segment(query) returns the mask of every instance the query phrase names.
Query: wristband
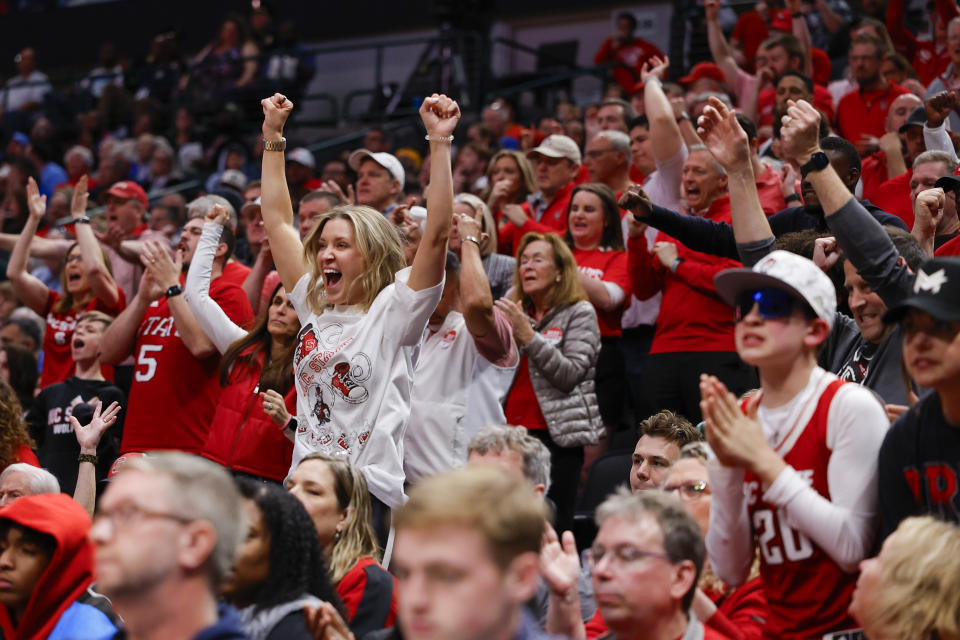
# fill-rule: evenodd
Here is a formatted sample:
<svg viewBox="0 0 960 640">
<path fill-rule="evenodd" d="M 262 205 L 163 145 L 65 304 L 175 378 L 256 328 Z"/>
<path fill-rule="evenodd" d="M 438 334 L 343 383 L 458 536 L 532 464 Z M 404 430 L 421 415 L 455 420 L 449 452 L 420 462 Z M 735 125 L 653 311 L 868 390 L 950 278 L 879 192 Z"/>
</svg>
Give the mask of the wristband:
<svg viewBox="0 0 960 640">
<path fill-rule="evenodd" d="M 297 428 L 298 424 L 297 420 L 295 416 L 291 416 L 290 418 L 284 427 L 284 430 L 289 430 L 287 431 L 295 432 Z"/>
<path fill-rule="evenodd" d="M 285 137 L 281 137 L 280 140 L 270 140 L 264 139 L 263 145 L 264 151 L 276 151 L 281 152 L 285 151 L 286 145 L 286 141 Z"/>
<path fill-rule="evenodd" d="M 83 215 L 73 219 L 73 224 L 91 224 L 91 220 L 87 215 Z"/>
<path fill-rule="evenodd" d="M 462 242 L 471 242 L 476 244 L 479 249 L 481 245 L 479 240 L 475 237 L 475 236 L 471 235 L 462 239 Z"/>
<path fill-rule="evenodd" d="M 674 273 L 676 273 L 677 270 L 679 266 L 684 260 L 683 258 L 677 257 L 673 262 L 670 267 L 670 271 Z"/>
<path fill-rule="evenodd" d="M 77 459 L 79 463 L 88 462 L 95 465 L 99 464 L 98 463 L 98 456 L 93 454 L 88 454 L 80 453 Z"/>
<path fill-rule="evenodd" d="M 450 136 L 435 136 L 431 137 L 428 133 L 424 138 L 426 141 L 447 142 L 451 142 L 451 144 L 455 137 L 451 134 Z"/>
<path fill-rule="evenodd" d="M 174 297 L 183 293 L 183 289 L 181 285 L 177 284 L 172 286 L 166 290 L 164 294 L 165 298 L 169 298 Z"/>
<path fill-rule="evenodd" d="M 800 202 L 802 200 L 800 195 L 796 193 L 792 193 L 787 195 L 784 199 L 786 203 L 796 202 Z"/>
</svg>

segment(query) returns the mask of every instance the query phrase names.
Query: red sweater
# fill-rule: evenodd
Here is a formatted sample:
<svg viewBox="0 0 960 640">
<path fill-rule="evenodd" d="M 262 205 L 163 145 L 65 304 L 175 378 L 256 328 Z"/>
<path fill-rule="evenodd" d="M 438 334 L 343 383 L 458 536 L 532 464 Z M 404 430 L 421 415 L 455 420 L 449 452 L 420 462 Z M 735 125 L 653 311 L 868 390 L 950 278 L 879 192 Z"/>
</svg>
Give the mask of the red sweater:
<svg viewBox="0 0 960 640">
<path fill-rule="evenodd" d="M 733 312 L 717 295 L 713 282 L 714 275 L 723 270 L 743 266 L 739 262 L 691 250 L 665 234 L 659 233 L 655 241 L 677 244 L 678 257 L 683 259 L 675 273 L 664 267 L 654 253 L 648 250 L 645 237 L 628 238 L 628 263 L 633 293 L 641 300 L 647 300 L 661 290 L 663 295 L 655 334 L 650 353 L 697 352 L 735 352 Z M 731 223 L 729 196 L 724 196 L 713 203 L 704 217 L 712 220 Z"/>
<path fill-rule="evenodd" d="M 509 221 L 498 233 L 498 252 L 513 256 L 519 246 L 521 238 L 527 233 L 533 232 L 542 233 L 554 232 L 561 235 L 567 230 L 567 212 L 574 187 L 577 185 L 574 181 L 559 189 L 547 205 L 539 219 L 534 219 L 529 201 L 522 205 L 524 212 L 529 216 L 522 226 L 518 227 Z"/>
<path fill-rule="evenodd" d="M 914 216 L 910 199 L 910 183 L 912 176 L 912 168 L 908 168 L 905 173 L 885 181 L 875 190 L 871 203 L 891 214 L 895 215 L 903 220 L 909 230 L 913 228 Z"/>
</svg>

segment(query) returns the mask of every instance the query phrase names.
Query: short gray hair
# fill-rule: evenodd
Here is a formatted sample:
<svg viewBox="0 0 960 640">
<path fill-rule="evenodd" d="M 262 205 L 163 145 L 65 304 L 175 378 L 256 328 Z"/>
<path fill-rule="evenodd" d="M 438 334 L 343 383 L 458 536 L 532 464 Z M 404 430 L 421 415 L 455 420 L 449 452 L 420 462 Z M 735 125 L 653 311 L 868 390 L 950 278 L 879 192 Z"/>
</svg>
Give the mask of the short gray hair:
<svg viewBox="0 0 960 640">
<path fill-rule="evenodd" d="M 45 469 L 39 468 L 26 463 L 15 463 L 6 467 L 0 475 L 0 486 L 8 476 L 13 473 L 21 473 L 27 476 L 30 489 L 30 495 L 48 494 L 51 493 L 55 494 L 60 492 L 60 486 L 56 477 L 51 473 Z"/>
<path fill-rule="evenodd" d="M 700 151 L 708 153 L 712 157 L 715 171 L 720 175 L 725 175 L 727 174 L 726 170 L 719 162 L 706 145 L 702 144 L 695 144 L 688 147 L 688 155 Z"/>
<path fill-rule="evenodd" d="M 541 441 L 530 435 L 526 427 L 509 425 L 488 425 L 480 430 L 471 440 L 468 447 L 468 455 L 475 452 L 479 454 L 494 453 L 500 453 L 506 451 L 513 451 L 521 455 L 523 459 L 523 475 L 531 482 L 536 485 L 543 485 L 546 491 L 550 488 L 551 458 L 549 450 Z"/>
<path fill-rule="evenodd" d="M 88 167 L 93 167 L 94 161 L 93 153 L 87 148 L 81 145 L 74 145 L 67 150 L 64 155 L 64 163 L 66 163 L 68 158 L 74 155 L 80 155 Z"/>
<path fill-rule="evenodd" d="M 944 164 L 947 170 L 947 175 L 951 175 L 957 170 L 958 164 L 952 155 L 947 152 L 939 150 L 929 150 L 920 154 L 915 158 L 912 166 L 915 168 L 922 164 L 934 163 L 938 162 Z"/>
<path fill-rule="evenodd" d="M 630 145 L 630 139 L 628 135 L 620 131 L 614 130 L 603 130 L 596 133 L 596 137 L 602 137 L 609 140 L 614 150 L 616 151 L 625 152 L 629 161 Z"/>
<path fill-rule="evenodd" d="M 607 519 L 616 518 L 637 521 L 648 515 L 654 518 L 660 527 L 664 550 L 670 562 L 675 565 L 688 560 L 694 563 L 696 570 L 696 576 L 688 593 L 684 597 L 683 602 L 684 610 L 690 607 L 705 560 L 705 545 L 699 525 L 675 496 L 659 490 L 650 490 L 632 494 L 626 487 L 621 487 L 601 504 L 596 510 L 596 522 L 599 529 Z"/>
<path fill-rule="evenodd" d="M 227 226 L 235 233 L 238 225 L 238 218 L 237 213 L 232 204 L 225 197 L 209 194 L 196 198 L 187 204 L 187 219 L 200 218 L 204 218 L 209 211 L 216 205 L 220 205 L 226 209 L 229 215 L 229 222 Z"/>
<path fill-rule="evenodd" d="M 131 471 L 163 475 L 170 479 L 174 489 L 166 496 L 172 512 L 179 516 L 195 520 L 206 520 L 212 525 L 216 533 L 216 544 L 207 565 L 208 576 L 212 585 L 217 588 L 231 569 L 240 546 L 247 533 L 247 524 L 242 506 L 242 500 L 232 478 L 225 468 L 198 456 L 177 452 L 159 452 L 129 460 L 121 469 L 120 473 Z"/>
</svg>

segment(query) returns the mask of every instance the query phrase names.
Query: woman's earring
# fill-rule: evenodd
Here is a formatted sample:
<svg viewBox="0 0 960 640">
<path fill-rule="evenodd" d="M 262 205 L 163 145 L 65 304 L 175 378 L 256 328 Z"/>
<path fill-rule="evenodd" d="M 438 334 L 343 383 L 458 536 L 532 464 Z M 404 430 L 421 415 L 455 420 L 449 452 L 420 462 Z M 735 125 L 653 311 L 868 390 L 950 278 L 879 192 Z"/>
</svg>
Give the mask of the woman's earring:
<svg viewBox="0 0 960 640">
<path fill-rule="evenodd" d="M 561 276 L 559 275 L 557 275 L 555 279 L 555 281 L 559 283 L 561 280 Z"/>
<path fill-rule="evenodd" d="M 341 532 L 338 528 L 335 532 L 334 538 L 333 539 L 335 543 L 339 541 L 341 538 Z"/>
</svg>

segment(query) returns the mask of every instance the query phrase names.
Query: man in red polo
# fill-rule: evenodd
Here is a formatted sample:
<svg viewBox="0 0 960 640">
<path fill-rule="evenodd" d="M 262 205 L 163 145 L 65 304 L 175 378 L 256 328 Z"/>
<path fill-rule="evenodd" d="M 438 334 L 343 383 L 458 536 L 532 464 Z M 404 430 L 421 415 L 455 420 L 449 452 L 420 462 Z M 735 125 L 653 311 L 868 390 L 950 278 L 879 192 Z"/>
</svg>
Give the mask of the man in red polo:
<svg viewBox="0 0 960 640">
<path fill-rule="evenodd" d="M 909 91 L 898 85 L 889 83 L 880 71 L 883 59 L 884 50 L 881 41 L 871 34 L 861 33 L 852 40 L 849 56 L 850 63 L 858 89 L 847 94 L 840 100 L 837 110 L 837 126 L 841 135 L 856 146 L 861 153 L 873 144 L 873 139 L 884 136 L 887 114 L 890 106 L 896 97 Z"/>
<path fill-rule="evenodd" d="M 562 235 L 566 229 L 566 213 L 581 162 L 580 149 L 572 139 L 563 135 L 550 135 L 537 147 L 529 151 L 527 155 L 534 165 L 536 182 L 540 190 L 534 194 L 522 205 L 505 205 L 501 211 L 510 221 L 499 231 L 498 244 L 500 252 L 512 255 L 522 236 L 529 232 L 555 232 Z"/>
<path fill-rule="evenodd" d="M 628 219 L 628 259 L 632 290 L 638 299 L 645 300 L 662 291 L 663 295 L 650 354 L 645 371 L 645 386 L 655 407 L 673 410 L 695 423 L 700 421 L 699 374 L 712 371 L 739 392 L 747 390 L 753 381 L 751 373 L 737 355 L 733 337 L 734 323 L 729 308 L 717 296 L 713 283 L 716 273 L 740 264 L 733 260 L 712 256 L 689 249 L 664 233 L 659 233 L 651 251 L 644 235 L 646 225 L 630 213 Z M 682 190 L 687 214 L 730 224 L 731 218 L 726 172 L 705 146 L 691 146 L 683 171 Z M 650 208 L 649 198 L 641 191 L 642 201 L 632 186 L 619 201 L 624 209 Z"/>
</svg>

